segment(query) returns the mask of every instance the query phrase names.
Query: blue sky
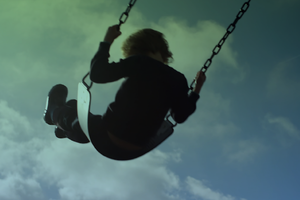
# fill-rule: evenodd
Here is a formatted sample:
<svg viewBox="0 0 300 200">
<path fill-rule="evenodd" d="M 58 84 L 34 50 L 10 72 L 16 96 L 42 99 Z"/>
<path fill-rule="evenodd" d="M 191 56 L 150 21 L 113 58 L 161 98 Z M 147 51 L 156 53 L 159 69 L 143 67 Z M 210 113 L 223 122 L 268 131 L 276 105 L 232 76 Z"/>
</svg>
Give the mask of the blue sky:
<svg viewBox="0 0 300 200">
<path fill-rule="evenodd" d="M 196 112 L 183 124 L 177 126 L 173 135 L 156 150 L 138 159 L 124 162 L 113 161 L 101 156 L 90 144 L 83 145 L 55 138 L 52 127 L 45 124 L 42 118 L 47 94 L 51 87 L 59 82 L 69 87 L 69 98 L 75 98 L 77 94 L 77 84 L 88 70 L 90 61 L 97 49 L 99 43 L 104 37 L 107 27 L 118 23 L 119 16 L 126 8 L 128 0 L 92 0 L 88 1 L 76 0 L 71 1 L 65 0 L 16 0 L 12 1 L 1 1 L 0 14 L 0 91 L 0 200 L 77 200 L 111 199 L 206 200 L 280 200 L 284 199 L 295 200 L 300 199 L 300 161 L 299 157 L 300 129 L 299 123 L 300 95 L 299 67 L 300 61 L 299 39 L 300 29 L 298 25 L 300 2 L 295 0 L 252 1 L 249 9 L 230 36 L 207 72 L 207 80 L 201 93 Z M 227 27 L 233 20 L 244 2 L 236 0 L 222 1 L 218 0 L 204 1 L 153 0 L 149 1 L 138 0 L 131 12 L 128 20 L 121 30 L 122 34 L 111 47 L 111 61 L 118 61 L 122 56 L 120 48 L 123 40 L 134 31 L 148 27 L 164 32 L 174 55 L 174 61 L 170 66 L 185 74 L 189 84 L 211 53 L 213 48 L 224 34 Z M 93 86 L 92 112 L 102 114 L 113 99 L 121 81 L 113 83 Z"/>
</svg>

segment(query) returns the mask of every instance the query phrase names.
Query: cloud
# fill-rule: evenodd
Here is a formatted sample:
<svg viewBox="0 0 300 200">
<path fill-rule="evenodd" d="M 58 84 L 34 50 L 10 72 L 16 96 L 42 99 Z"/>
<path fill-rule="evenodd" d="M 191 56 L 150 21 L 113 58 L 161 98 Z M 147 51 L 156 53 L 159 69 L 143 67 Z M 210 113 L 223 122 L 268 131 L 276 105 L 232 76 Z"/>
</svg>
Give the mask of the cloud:
<svg viewBox="0 0 300 200">
<path fill-rule="evenodd" d="M 91 145 L 80 145 L 64 140 L 59 140 L 54 138 L 52 130 L 41 128 L 30 120 L 8 106 L 6 102 L 1 102 L 1 120 L 6 122 L 5 126 L 0 127 L 11 127 L 2 130 L 0 143 L 1 151 L 1 177 L 0 181 L 2 190 L 0 192 L 1 199 L 40 199 L 48 185 L 57 185 L 61 199 L 99 199 L 99 197 L 114 199 L 131 199 L 135 196 L 142 196 L 150 191 L 154 193 L 149 195 L 149 199 L 160 199 L 164 197 L 162 191 L 168 192 L 179 188 L 179 178 L 165 167 L 166 162 L 170 159 L 168 154 L 156 151 L 137 162 L 116 162 L 110 161 L 97 153 Z M 49 137 L 38 136 L 37 133 L 47 136 L 51 134 L 53 137 L 49 141 Z M 20 141 L 19 137 L 27 135 L 26 140 Z M 28 127 L 29 120 L 33 126 L 30 130 Z M 13 132 L 14 137 L 10 136 Z M 44 183 L 43 189 L 41 184 Z"/>
<path fill-rule="evenodd" d="M 265 117 L 266 120 L 269 124 L 274 126 L 279 130 L 283 131 L 285 135 L 290 137 L 292 139 L 300 141 L 300 130 L 287 118 L 281 116 L 277 116 L 277 117 L 270 114 L 267 114 Z"/>
<path fill-rule="evenodd" d="M 46 200 L 45 196 L 43 195 L 41 187 L 39 183 L 35 180 L 31 178 L 26 178 L 22 177 L 18 174 L 12 174 L 3 179 L 0 179 L 0 199 L 3 200 Z"/>
<path fill-rule="evenodd" d="M 9 138 L 19 139 L 20 135 L 17 135 L 16 127 L 23 127 L 24 129 L 24 133 L 29 133 L 32 129 L 29 122 L 26 117 L 23 116 L 18 112 L 8 107 L 7 102 L 5 101 L 0 101 L 0 132 L 3 134 L 1 135 L 6 134 L 5 136 Z M 26 135 L 22 135 L 21 141 L 22 139 L 23 141 L 26 137 Z M 15 119 L 21 119 L 16 121 L 15 120 Z"/>
<path fill-rule="evenodd" d="M 145 194 L 147 194 L 147 199 L 172 199 L 172 192 L 180 189 L 178 176 L 168 169 L 165 165 L 175 159 L 176 162 L 180 161 L 180 155 L 171 153 L 166 153 L 156 150 L 145 156 L 134 161 L 122 162 L 112 161 L 103 157 L 90 145 L 80 145 L 67 140 L 59 140 L 54 137 L 53 130 L 48 128 L 46 124 L 41 128 L 38 123 L 28 118 L 23 116 L 18 112 L 11 108 L 5 103 L 1 102 L 1 111 L 5 111 L 5 115 L 1 113 L 1 121 L 6 121 L 7 126 L 14 128 L 14 137 L 9 136 L 11 129 L 3 129 L 1 132 L 1 138 L 0 143 L 1 151 L 0 158 L 2 162 L 0 167 L 1 175 L 0 181 L 1 185 L 6 190 L 0 190 L 0 195 L 5 199 L 41 199 L 47 190 L 51 185 L 55 185 L 59 193 L 60 199 L 107 199 L 133 199 L 137 197 L 145 199 Z M 27 123 L 23 122 L 30 122 L 32 129 L 26 129 Z M 18 140 L 23 135 L 27 135 L 26 140 Z M 16 123 L 19 127 L 14 127 Z"/>
<path fill-rule="evenodd" d="M 225 195 L 219 192 L 213 190 L 206 186 L 202 181 L 195 179 L 191 177 L 187 177 L 185 183 L 186 181 L 187 189 L 188 191 L 195 196 L 200 198 L 203 200 L 235 200 L 235 198 L 233 196 L 229 195 Z"/>
<path fill-rule="evenodd" d="M 223 142 L 231 139 L 236 136 L 236 134 L 240 133 L 240 129 L 232 120 L 231 113 L 232 115 L 231 100 L 227 98 L 220 94 L 210 90 L 205 90 L 205 87 L 204 90 L 200 95 L 200 98 L 197 104 L 197 108 L 195 112 L 192 116 L 191 115 L 183 125 L 179 124 L 175 130 L 178 134 L 182 134 L 182 136 L 189 143 L 188 146 L 195 141 L 200 142 L 204 140 L 212 139 L 216 142 L 225 143 Z M 184 142 L 181 138 L 180 143 Z"/>
<path fill-rule="evenodd" d="M 226 29 L 217 23 L 213 21 L 198 21 L 196 26 L 188 26 L 186 21 L 173 17 L 164 17 L 156 24 L 152 22 L 152 28 L 162 32 L 166 35 L 167 40 L 169 41 L 170 47 L 174 54 L 174 67 L 179 70 L 190 76 L 190 75 L 195 76 L 195 73 L 202 67 L 204 63 L 211 55 L 212 50 L 222 37 L 226 31 Z M 237 53 L 229 46 L 233 42 L 233 38 L 231 36 L 226 42 L 222 48 L 221 52 L 213 62 L 217 65 L 221 64 L 228 66 L 227 70 L 235 72 L 236 70 L 241 71 L 236 59 Z M 217 68 L 217 66 L 213 66 L 209 71 L 214 72 Z"/>
<path fill-rule="evenodd" d="M 56 139 L 53 133 L 53 129 L 48 126 L 41 121 L 36 121 L 30 118 L 24 116 L 4 102 L 0 100 L 1 110 L 5 111 L 5 115 L 1 113 L 1 121 L 7 121 L 6 125 L 14 128 L 14 138 L 8 134 L 12 129 L 2 129 L 0 139 L 0 157 L 1 161 L 0 170 L 0 198 L 4 200 L 33 200 L 54 199 L 69 200 L 86 199 L 90 200 L 97 199 L 120 199 L 124 200 L 129 199 L 142 199 L 183 200 L 185 195 L 192 196 L 203 195 L 208 198 L 222 197 L 222 200 L 230 197 L 230 195 L 225 196 L 210 189 L 199 181 L 191 177 L 186 178 L 186 182 L 182 182 L 177 174 L 176 174 L 167 167 L 170 164 L 181 162 L 181 153 L 177 151 L 169 153 L 155 150 L 140 158 L 132 161 L 119 162 L 108 159 L 102 156 L 89 144 L 85 145 L 77 144 L 66 139 Z M 21 141 L 17 137 L 24 137 L 21 135 L 26 135 L 25 140 Z M 28 126 L 27 122 L 31 124 L 31 128 L 25 128 Z M 16 123 L 19 127 L 14 127 Z M 201 186 L 199 191 L 198 186 Z"/>
<path fill-rule="evenodd" d="M 274 98 L 285 101 L 285 103 L 288 102 L 294 103 L 299 102 L 300 98 L 300 92 L 299 94 L 300 86 L 300 82 L 298 77 L 299 71 L 298 67 L 299 63 L 298 61 L 299 59 L 299 55 L 290 58 L 279 63 L 271 70 L 269 76 L 267 80 L 266 88 L 268 97 L 270 98 Z"/>
<path fill-rule="evenodd" d="M 40 178 L 43 174 L 44 181 L 51 180 L 59 186 L 59 193 L 62 199 L 132 199 L 136 198 L 151 199 L 162 199 L 166 198 L 166 194 L 170 193 L 174 190 L 179 189 L 179 178 L 165 166 L 169 158 L 168 154 L 159 151 L 155 151 L 148 155 L 136 161 L 122 162 L 111 161 L 103 157 L 90 146 L 85 148 L 68 145 L 64 145 L 61 143 L 55 143 L 52 147 L 46 148 L 37 156 L 40 164 L 36 172 Z"/>
<path fill-rule="evenodd" d="M 224 155 L 227 157 L 230 162 L 239 163 L 246 163 L 253 160 L 255 158 L 259 155 L 261 155 L 266 149 L 265 145 L 260 141 L 258 140 L 252 139 L 248 139 L 250 140 L 231 141 L 224 145 L 223 146 Z"/>
<path fill-rule="evenodd" d="M 41 129 L 39 121 L 30 120 L 19 112 L 8 106 L 7 102 L 0 100 L 0 158 L 1 162 L 0 169 L 0 198 L 4 200 L 25 200 L 29 199 L 36 200 L 43 200 L 44 196 L 39 182 L 33 178 L 33 172 L 36 165 L 35 157 L 43 146 L 46 146 L 45 140 L 48 139 L 47 135 L 43 135 L 40 133 L 50 129 L 45 128 Z"/>
</svg>

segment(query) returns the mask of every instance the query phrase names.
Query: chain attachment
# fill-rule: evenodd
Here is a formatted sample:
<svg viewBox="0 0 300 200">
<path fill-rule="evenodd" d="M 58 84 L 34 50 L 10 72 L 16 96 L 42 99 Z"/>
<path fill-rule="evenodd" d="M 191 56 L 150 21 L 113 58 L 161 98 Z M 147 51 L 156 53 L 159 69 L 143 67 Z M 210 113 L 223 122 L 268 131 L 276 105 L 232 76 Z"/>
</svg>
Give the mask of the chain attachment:
<svg viewBox="0 0 300 200">
<path fill-rule="evenodd" d="M 248 9 L 250 5 L 250 1 L 252 0 L 248 0 L 248 1 L 244 3 L 236 17 L 233 23 L 230 24 L 226 30 L 226 32 L 222 39 L 219 42 L 213 49 L 211 57 L 206 61 L 204 65 L 200 70 L 201 71 L 205 73 L 208 69 L 212 62 L 212 60 L 220 51 L 223 45 L 230 34 L 235 30 L 237 22 L 239 21 Z M 190 90 L 193 90 L 193 86 L 196 81 L 195 79 L 194 79 L 190 86 Z"/>
<path fill-rule="evenodd" d="M 133 7 L 137 0 L 130 0 L 130 1 L 126 10 L 124 10 L 126 11 L 122 13 L 119 19 L 119 27 L 127 21 L 128 17 L 132 7 Z"/>
</svg>

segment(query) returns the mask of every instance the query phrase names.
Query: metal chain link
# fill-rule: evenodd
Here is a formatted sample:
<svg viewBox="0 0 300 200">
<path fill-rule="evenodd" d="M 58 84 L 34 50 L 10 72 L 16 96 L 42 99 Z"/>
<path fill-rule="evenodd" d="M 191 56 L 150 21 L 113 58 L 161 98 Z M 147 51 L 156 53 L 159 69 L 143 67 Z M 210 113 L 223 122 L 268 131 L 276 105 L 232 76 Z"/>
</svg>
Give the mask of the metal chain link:
<svg viewBox="0 0 300 200">
<path fill-rule="evenodd" d="M 126 22 L 127 18 L 128 20 L 129 13 L 132 7 L 133 7 L 137 0 L 130 0 L 130 1 L 126 10 L 124 10 L 126 11 L 122 13 L 119 19 L 119 27 Z"/>
<path fill-rule="evenodd" d="M 252 0 L 248 0 L 248 1 L 244 3 L 239 12 L 236 16 L 236 18 L 233 23 L 230 24 L 227 29 L 225 34 L 221 40 L 219 42 L 214 48 L 212 52 L 212 54 L 210 58 L 205 62 L 203 67 L 199 70 L 205 73 L 211 64 L 214 57 L 216 55 L 219 53 L 223 45 L 230 34 L 235 30 L 237 22 L 239 21 L 248 9 L 250 5 L 250 1 Z M 195 83 L 195 79 L 194 79 L 190 86 L 190 89 L 193 90 L 193 84 Z"/>
</svg>

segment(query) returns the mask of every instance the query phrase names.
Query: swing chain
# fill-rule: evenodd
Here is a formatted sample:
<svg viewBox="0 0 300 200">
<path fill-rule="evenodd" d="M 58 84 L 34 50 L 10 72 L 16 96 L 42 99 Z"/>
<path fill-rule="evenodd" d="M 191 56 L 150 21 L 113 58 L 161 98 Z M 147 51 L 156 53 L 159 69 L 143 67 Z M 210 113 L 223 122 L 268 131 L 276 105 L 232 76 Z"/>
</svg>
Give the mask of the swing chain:
<svg viewBox="0 0 300 200">
<path fill-rule="evenodd" d="M 130 0 L 130 1 L 126 10 L 124 10 L 126 11 L 122 13 L 119 19 L 119 27 L 127 21 L 129 15 L 129 11 L 130 12 L 132 7 L 133 7 L 137 0 Z"/>
<path fill-rule="evenodd" d="M 83 77 L 82 82 L 85 86 L 87 89 L 88 90 L 92 87 L 93 83 L 91 80 L 91 83 L 88 85 L 85 81 L 85 79 L 88 77 L 89 73 L 89 72 Z"/>
<path fill-rule="evenodd" d="M 223 37 L 219 42 L 214 48 L 212 52 L 212 54 L 210 58 L 205 62 L 203 67 L 199 70 L 205 73 L 211 64 L 214 57 L 216 55 L 219 53 L 223 45 L 230 34 L 235 30 L 237 22 L 239 21 L 248 9 L 250 5 L 250 1 L 252 0 L 248 0 L 248 1 L 244 3 L 239 12 L 236 16 L 234 22 L 229 25 L 224 36 Z M 195 83 L 195 79 L 194 79 L 190 86 L 190 89 L 193 90 L 193 84 Z"/>
</svg>

